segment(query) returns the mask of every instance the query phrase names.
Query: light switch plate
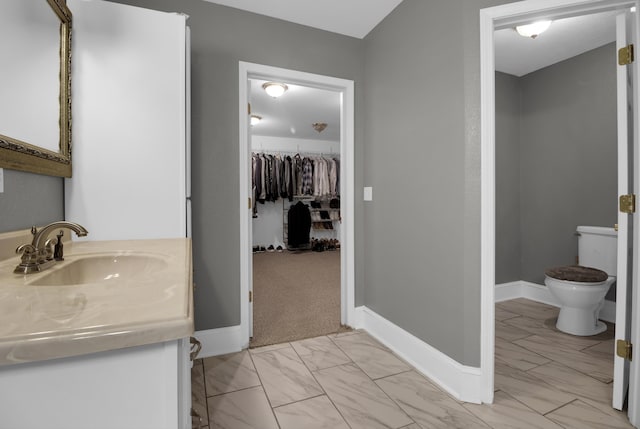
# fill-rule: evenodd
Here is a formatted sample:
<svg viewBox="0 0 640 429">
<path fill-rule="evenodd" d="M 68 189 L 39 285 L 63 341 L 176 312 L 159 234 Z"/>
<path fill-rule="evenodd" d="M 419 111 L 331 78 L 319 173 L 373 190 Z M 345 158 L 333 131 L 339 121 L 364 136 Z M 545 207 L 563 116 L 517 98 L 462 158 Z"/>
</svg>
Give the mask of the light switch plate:
<svg viewBox="0 0 640 429">
<path fill-rule="evenodd" d="M 364 187 L 364 201 L 372 201 L 372 187 Z"/>
</svg>

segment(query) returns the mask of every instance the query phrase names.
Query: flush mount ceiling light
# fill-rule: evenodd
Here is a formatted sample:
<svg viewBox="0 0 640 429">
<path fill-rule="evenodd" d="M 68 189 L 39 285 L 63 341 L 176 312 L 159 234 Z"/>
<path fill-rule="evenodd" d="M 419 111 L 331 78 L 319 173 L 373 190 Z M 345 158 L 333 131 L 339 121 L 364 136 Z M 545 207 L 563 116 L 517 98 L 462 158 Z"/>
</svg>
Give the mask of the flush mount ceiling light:
<svg viewBox="0 0 640 429">
<path fill-rule="evenodd" d="M 286 84 L 274 82 L 267 82 L 262 85 L 262 87 L 269 96 L 276 98 L 281 96 L 288 90 L 288 86 Z"/>
<path fill-rule="evenodd" d="M 313 129 L 320 133 L 327 127 L 327 123 L 313 123 L 312 125 Z"/>
<path fill-rule="evenodd" d="M 522 36 L 534 39 L 539 35 L 548 29 L 551 24 L 552 20 L 546 20 L 542 21 L 538 21 L 531 24 L 523 25 L 515 27 L 516 31 Z"/>
<path fill-rule="evenodd" d="M 257 125 L 262 119 L 262 117 L 257 115 L 251 115 L 250 120 L 250 124 L 253 125 Z"/>
</svg>

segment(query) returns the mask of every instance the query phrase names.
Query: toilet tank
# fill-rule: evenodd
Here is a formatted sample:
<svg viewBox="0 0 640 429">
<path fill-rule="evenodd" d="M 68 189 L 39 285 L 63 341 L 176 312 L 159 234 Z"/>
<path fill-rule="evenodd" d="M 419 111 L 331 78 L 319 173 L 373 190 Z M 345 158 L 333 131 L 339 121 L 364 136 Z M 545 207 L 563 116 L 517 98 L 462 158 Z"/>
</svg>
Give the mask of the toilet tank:
<svg viewBox="0 0 640 429">
<path fill-rule="evenodd" d="M 579 265 L 589 267 L 596 268 L 604 271 L 611 276 L 617 276 L 617 232 L 612 228 L 606 227 L 584 226 L 577 226 L 578 240 L 578 249 Z"/>
</svg>

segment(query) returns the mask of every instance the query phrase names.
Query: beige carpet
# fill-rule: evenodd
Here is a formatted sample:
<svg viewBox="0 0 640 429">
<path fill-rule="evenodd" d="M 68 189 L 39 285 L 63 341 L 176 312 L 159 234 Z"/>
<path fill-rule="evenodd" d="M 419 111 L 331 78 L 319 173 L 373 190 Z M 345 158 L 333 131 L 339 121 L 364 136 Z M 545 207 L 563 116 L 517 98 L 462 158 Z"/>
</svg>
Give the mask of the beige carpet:
<svg viewBox="0 0 640 429">
<path fill-rule="evenodd" d="M 254 308 L 253 335 L 250 346 L 255 347 L 303 339 L 345 330 L 340 324 L 340 251 L 310 252 L 291 252 L 285 251 L 280 253 L 253 253 L 253 274 Z"/>
</svg>

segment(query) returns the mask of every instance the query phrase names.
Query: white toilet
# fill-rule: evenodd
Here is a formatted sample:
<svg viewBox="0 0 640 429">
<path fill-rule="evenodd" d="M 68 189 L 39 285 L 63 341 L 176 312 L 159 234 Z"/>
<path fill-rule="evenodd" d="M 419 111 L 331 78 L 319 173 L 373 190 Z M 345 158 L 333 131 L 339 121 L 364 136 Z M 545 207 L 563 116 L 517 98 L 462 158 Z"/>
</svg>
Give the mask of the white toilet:
<svg viewBox="0 0 640 429">
<path fill-rule="evenodd" d="M 613 228 L 586 226 L 578 226 L 577 230 L 578 238 L 578 256 L 580 265 L 552 268 L 545 271 L 545 283 L 561 307 L 556 326 L 560 331 L 579 336 L 586 336 L 599 334 L 607 329 L 606 324 L 598 320 L 600 310 L 604 304 L 604 299 L 609 289 L 616 279 L 617 261 L 617 233 Z"/>
</svg>

